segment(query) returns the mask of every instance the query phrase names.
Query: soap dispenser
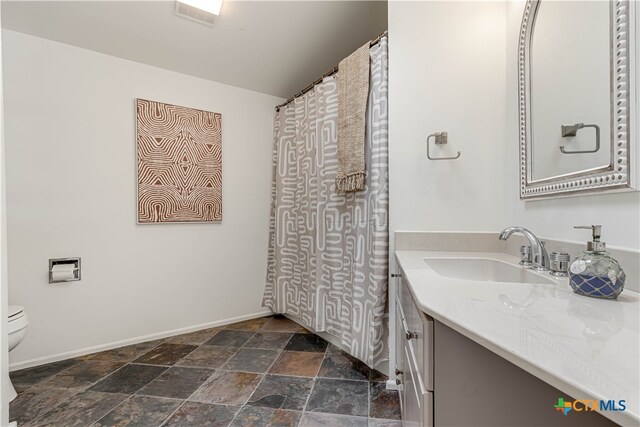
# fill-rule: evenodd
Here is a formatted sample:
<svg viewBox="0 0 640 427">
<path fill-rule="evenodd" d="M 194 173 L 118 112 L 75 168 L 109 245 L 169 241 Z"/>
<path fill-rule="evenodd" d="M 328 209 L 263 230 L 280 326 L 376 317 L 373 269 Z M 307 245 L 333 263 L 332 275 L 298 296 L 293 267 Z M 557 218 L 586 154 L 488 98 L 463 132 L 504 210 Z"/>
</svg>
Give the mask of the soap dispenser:
<svg viewBox="0 0 640 427">
<path fill-rule="evenodd" d="M 592 241 L 587 243 L 587 250 L 582 255 L 577 257 L 571 265 L 570 270 L 570 284 L 574 291 L 579 294 L 592 297 L 610 299 L 616 299 L 623 290 L 626 276 L 619 263 L 606 252 L 606 247 L 605 243 L 600 241 L 601 231 L 601 225 L 593 225 L 589 226 L 575 226 L 576 229 L 592 229 Z"/>
</svg>

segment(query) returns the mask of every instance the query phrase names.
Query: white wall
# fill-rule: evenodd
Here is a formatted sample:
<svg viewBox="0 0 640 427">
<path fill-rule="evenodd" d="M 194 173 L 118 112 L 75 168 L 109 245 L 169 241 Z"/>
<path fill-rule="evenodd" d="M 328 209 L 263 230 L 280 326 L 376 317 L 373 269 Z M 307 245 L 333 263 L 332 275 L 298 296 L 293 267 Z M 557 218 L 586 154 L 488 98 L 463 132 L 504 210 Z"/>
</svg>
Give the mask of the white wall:
<svg viewBox="0 0 640 427">
<path fill-rule="evenodd" d="M 82 349 L 261 312 L 260 301 L 265 276 L 270 194 L 273 107 L 282 99 L 208 81 L 10 31 L 3 31 L 5 102 L 10 303 L 24 305 L 31 322 L 26 340 L 11 355 L 12 366 L 25 366 L 39 359 L 46 360 Z M 139 97 L 222 113 L 223 124 L 223 222 L 219 224 L 136 225 L 135 98 Z M 47 262 L 50 257 L 82 256 L 82 282 L 48 285 Z"/>
<path fill-rule="evenodd" d="M 505 224 L 504 193 L 505 165 L 504 144 L 505 114 L 505 21 L 506 7 L 503 2 L 393 2 L 389 3 L 390 67 L 390 212 L 391 230 L 463 231 L 496 230 Z M 443 149 L 432 144 L 432 155 L 442 156 L 461 151 L 460 159 L 448 161 L 427 161 L 425 142 L 427 135 L 437 131 L 449 131 L 449 147 Z"/>
<path fill-rule="evenodd" d="M 640 192 L 580 196 L 547 200 L 523 201 L 519 200 L 519 177 L 518 160 L 519 156 L 518 125 L 517 39 L 522 17 L 524 1 L 508 1 L 507 28 L 507 93 L 506 184 L 507 189 L 506 198 L 506 223 L 521 225 L 531 229 L 537 235 L 560 240 L 584 241 L 589 240 L 590 235 L 587 231 L 573 229 L 573 225 L 603 224 L 603 240 L 610 246 L 640 250 Z M 632 158 L 632 166 L 637 167 L 640 163 L 640 157 L 636 149 L 636 160 Z"/>
<path fill-rule="evenodd" d="M 587 236 L 571 227 L 575 224 L 604 224 L 604 238 L 610 245 L 638 249 L 640 244 L 640 192 L 523 201 L 519 199 L 517 79 L 517 39 L 524 1 L 513 0 L 508 2 L 389 2 L 390 64 L 390 211 L 391 231 L 406 230 L 444 231 L 448 230 L 495 231 L 507 225 L 518 224 L 528 227 L 541 236 L 578 241 L 586 240 Z M 425 153 L 425 137 L 437 130 L 449 130 L 449 153 L 461 150 L 462 158 L 452 161 L 427 161 Z M 437 156 L 439 147 L 432 150 Z"/>
</svg>

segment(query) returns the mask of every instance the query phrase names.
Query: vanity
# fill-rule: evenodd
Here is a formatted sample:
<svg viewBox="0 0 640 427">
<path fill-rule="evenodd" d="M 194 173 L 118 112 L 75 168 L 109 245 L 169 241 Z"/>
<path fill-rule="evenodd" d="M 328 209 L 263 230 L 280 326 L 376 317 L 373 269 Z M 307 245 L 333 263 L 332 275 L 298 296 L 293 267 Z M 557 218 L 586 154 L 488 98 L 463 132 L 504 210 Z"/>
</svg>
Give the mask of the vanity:
<svg viewBox="0 0 640 427">
<path fill-rule="evenodd" d="M 395 232 L 389 298 L 391 346 L 390 363 L 400 394 L 404 426 L 577 426 L 640 425 L 640 257 L 637 249 L 608 249 L 627 274 L 625 289 L 616 300 L 591 298 L 574 293 L 567 277 L 557 277 L 521 266 L 520 248 L 528 249 L 543 271 L 554 263 L 568 263 L 583 252 L 585 245 L 573 242 L 509 237 L 518 226 L 500 232 Z M 605 198 L 576 200 L 580 211 L 568 202 L 554 204 L 550 199 L 638 191 L 638 58 L 639 20 L 637 2 L 621 0 L 590 2 L 527 0 L 522 3 L 521 23 L 516 37 L 517 55 L 509 59 L 517 63 L 517 128 L 511 143 L 518 146 L 517 180 L 519 192 L 507 193 L 508 203 L 518 206 L 505 216 L 514 222 L 533 217 L 537 227 L 557 232 L 559 226 L 584 228 L 584 218 L 616 225 L 615 204 Z M 446 175 L 444 166 L 430 166 L 442 189 L 459 181 L 446 180 L 462 170 L 461 162 Z M 473 224 L 473 203 L 452 205 L 470 215 L 469 222 L 454 225 L 463 229 Z M 599 246 L 599 225 L 593 225 L 594 247 Z M 430 226 L 441 228 L 437 216 L 429 219 Z M 575 208 L 563 216 L 562 206 Z M 422 206 L 421 214 L 429 214 L 428 206 Z"/>
<path fill-rule="evenodd" d="M 626 289 L 617 300 L 601 300 L 578 295 L 573 292 L 566 277 L 558 278 L 523 268 L 515 251 L 523 240 L 499 241 L 497 233 L 418 233 L 396 232 L 396 274 L 392 291 L 395 310 L 395 364 L 405 426 L 521 425 L 548 426 L 578 425 L 583 426 L 634 425 L 640 424 L 639 343 L 640 298 L 637 292 Z M 565 416 L 555 408 L 560 397 L 567 402 L 578 400 L 613 400 L 616 410 L 596 411 L 582 410 L 580 403 Z M 547 242 L 548 246 L 562 245 L 574 252 L 578 247 L 565 242 Z M 632 252 L 627 254 L 616 254 L 629 264 L 638 256 Z M 628 282 L 637 281 L 637 265 Z"/>
</svg>

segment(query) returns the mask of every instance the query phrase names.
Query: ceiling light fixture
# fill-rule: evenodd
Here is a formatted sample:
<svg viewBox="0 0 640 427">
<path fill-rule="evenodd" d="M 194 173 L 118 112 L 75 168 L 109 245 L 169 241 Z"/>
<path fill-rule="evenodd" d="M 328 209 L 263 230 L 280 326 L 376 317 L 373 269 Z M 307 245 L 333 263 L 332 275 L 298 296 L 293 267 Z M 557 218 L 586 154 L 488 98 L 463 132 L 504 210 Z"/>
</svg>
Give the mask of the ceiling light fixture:
<svg viewBox="0 0 640 427">
<path fill-rule="evenodd" d="M 179 2 L 193 7 L 215 15 L 219 15 L 222 6 L 223 0 L 180 0 Z"/>
<path fill-rule="evenodd" d="M 216 17 L 220 12 L 222 6 L 223 0 L 176 0 L 176 7 L 175 11 L 177 15 L 208 25 L 212 25 Z"/>
</svg>

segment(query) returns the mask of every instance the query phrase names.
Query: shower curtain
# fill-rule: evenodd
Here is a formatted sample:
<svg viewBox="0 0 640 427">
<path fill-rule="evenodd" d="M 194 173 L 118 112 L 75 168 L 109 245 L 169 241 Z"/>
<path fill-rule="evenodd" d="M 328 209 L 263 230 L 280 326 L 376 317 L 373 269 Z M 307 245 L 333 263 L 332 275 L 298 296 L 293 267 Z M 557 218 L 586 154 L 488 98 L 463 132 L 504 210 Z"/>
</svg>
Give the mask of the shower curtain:
<svg viewBox="0 0 640 427">
<path fill-rule="evenodd" d="M 262 304 L 277 313 L 290 314 L 308 328 L 317 332 L 324 331 L 338 338 L 352 355 L 373 367 L 386 357 L 383 322 L 386 302 L 388 266 L 388 111 L 387 37 L 383 37 L 370 51 L 371 71 L 366 123 L 366 186 L 364 191 L 339 196 L 335 190 L 335 180 L 338 168 L 337 145 L 338 97 L 337 81 L 334 76 L 327 77 L 311 91 L 296 99 L 275 114 L 274 132 L 272 199 L 266 287 Z"/>
</svg>

